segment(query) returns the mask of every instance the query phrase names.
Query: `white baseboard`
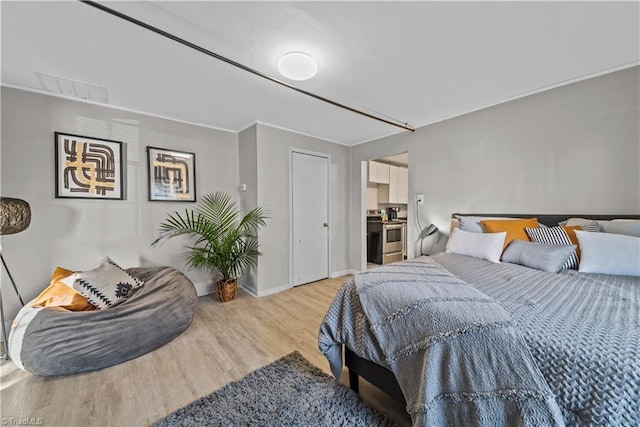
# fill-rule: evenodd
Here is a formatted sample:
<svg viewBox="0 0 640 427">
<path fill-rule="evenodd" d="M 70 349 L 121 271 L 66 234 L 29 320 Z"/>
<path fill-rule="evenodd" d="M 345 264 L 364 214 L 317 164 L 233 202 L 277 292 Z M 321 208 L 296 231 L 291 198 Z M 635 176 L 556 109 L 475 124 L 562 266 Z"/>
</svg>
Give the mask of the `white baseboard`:
<svg viewBox="0 0 640 427">
<path fill-rule="evenodd" d="M 294 287 L 288 284 L 284 285 L 262 291 L 256 291 L 252 289 L 247 288 L 243 286 L 240 286 L 242 289 L 254 297 L 258 298 L 277 293 L 293 288 Z"/>
<path fill-rule="evenodd" d="M 342 276 L 351 274 L 355 274 L 359 272 L 359 270 L 351 269 L 347 270 L 345 270 L 332 273 L 331 272 L 330 278 L 334 278 Z"/>
<path fill-rule="evenodd" d="M 240 288 L 254 297 L 258 298 L 278 293 L 293 288 L 292 284 L 285 284 L 283 285 L 268 289 L 255 291 L 244 286 L 240 285 Z M 202 282 L 195 284 L 198 296 L 207 295 L 215 292 L 212 282 Z M 335 272 L 330 275 L 330 278 L 340 277 L 345 275 L 358 273 L 360 271 L 358 270 L 351 269 L 342 271 Z"/>
<path fill-rule="evenodd" d="M 286 284 L 284 285 L 260 291 L 255 292 L 255 291 L 244 288 L 243 289 L 255 297 L 262 297 L 270 295 L 294 288 L 294 286 L 290 284 Z M 345 275 L 358 273 L 360 271 L 351 269 L 350 270 L 346 270 L 332 273 L 329 278 L 333 278 L 340 277 Z"/>
<path fill-rule="evenodd" d="M 256 291 L 241 285 L 239 287 L 254 297 L 261 297 L 281 292 L 288 289 L 291 289 L 293 286 L 287 284 L 262 291 Z M 203 282 L 197 282 L 193 284 L 195 288 L 198 296 L 202 296 L 211 294 L 215 293 L 215 288 L 212 281 L 207 281 Z"/>
<path fill-rule="evenodd" d="M 262 291 L 258 291 L 256 297 L 261 297 L 277 293 L 293 288 L 293 286 L 289 284 L 285 284 L 280 286 L 268 289 Z"/>
<path fill-rule="evenodd" d="M 257 298 L 258 296 L 258 294 L 254 291 L 256 290 L 251 289 L 241 285 L 239 285 L 241 289 L 248 293 L 252 296 Z"/>
</svg>

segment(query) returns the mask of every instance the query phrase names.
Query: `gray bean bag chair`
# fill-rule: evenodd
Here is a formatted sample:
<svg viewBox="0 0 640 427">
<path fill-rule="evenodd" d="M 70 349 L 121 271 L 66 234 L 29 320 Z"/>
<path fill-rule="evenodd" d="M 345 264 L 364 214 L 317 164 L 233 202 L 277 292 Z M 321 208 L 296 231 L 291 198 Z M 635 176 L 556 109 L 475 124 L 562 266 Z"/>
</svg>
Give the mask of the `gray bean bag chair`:
<svg viewBox="0 0 640 427">
<path fill-rule="evenodd" d="M 163 345 L 179 335 L 190 325 L 197 307 L 197 296 L 193 284 L 184 274 L 170 267 L 132 268 L 126 271 L 145 282 L 144 286 L 123 303 L 115 307 L 103 310 L 74 312 L 57 308 L 23 307 L 17 315 L 9 337 L 9 352 L 12 359 L 20 368 L 37 375 L 48 376 L 66 375 L 102 369 L 138 357 Z"/>
</svg>

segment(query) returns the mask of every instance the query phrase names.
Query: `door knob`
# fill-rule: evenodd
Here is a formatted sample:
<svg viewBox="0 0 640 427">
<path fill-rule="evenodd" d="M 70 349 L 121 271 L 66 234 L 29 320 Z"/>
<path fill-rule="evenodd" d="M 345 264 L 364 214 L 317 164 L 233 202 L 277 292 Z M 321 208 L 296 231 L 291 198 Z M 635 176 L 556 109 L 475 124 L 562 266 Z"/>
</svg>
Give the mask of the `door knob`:
<svg viewBox="0 0 640 427">
<path fill-rule="evenodd" d="M 328 227 L 328 223 L 324 222 L 326 223 L 323 223 L 323 227 Z"/>
</svg>

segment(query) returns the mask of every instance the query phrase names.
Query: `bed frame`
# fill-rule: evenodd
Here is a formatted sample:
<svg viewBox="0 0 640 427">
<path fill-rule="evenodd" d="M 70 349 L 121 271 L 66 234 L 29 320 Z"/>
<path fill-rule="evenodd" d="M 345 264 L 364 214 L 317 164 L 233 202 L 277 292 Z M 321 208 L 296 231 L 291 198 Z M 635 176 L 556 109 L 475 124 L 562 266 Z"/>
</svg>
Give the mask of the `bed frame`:
<svg viewBox="0 0 640 427">
<path fill-rule="evenodd" d="M 360 357 L 345 345 L 344 348 L 344 353 L 345 366 L 348 367 L 350 388 L 357 393 L 359 392 L 359 378 L 361 377 L 396 400 L 404 406 L 406 406 L 406 401 L 401 389 L 393 373 L 389 370 L 366 359 Z M 555 226 L 560 222 L 570 218 L 581 218 L 606 220 L 619 219 L 640 219 L 640 214 L 632 215 L 604 215 L 582 214 L 497 214 L 454 213 L 451 217 L 468 216 L 495 217 L 537 218 L 539 223 L 549 226 Z"/>
</svg>

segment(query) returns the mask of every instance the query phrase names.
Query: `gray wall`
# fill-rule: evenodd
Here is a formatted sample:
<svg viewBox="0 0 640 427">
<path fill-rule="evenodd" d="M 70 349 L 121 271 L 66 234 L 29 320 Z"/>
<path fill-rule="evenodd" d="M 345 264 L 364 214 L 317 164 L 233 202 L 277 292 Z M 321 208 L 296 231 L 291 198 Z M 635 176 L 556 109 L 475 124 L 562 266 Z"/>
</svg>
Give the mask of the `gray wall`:
<svg viewBox="0 0 640 427">
<path fill-rule="evenodd" d="M 442 250 L 445 244 L 452 212 L 566 213 L 637 214 L 640 210 L 639 66 L 550 90 L 421 128 L 412 133 L 405 133 L 353 147 L 352 154 L 351 243 L 350 264 L 353 269 L 360 269 L 362 245 L 361 219 L 363 210 L 360 195 L 360 162 L 409 151 L 409 252 L 417 251 L 416 240 L 419 232 L 415 220 L 415 195 L 425 193 L 425 204 L 419 209 L 423 228 L 433 221 L 444 232 L 425 241 L 425 250 Z"/>
<path fill-rule="evenodd" d="M 196 152 L 197 196 L 218 190 L 230 192 L 235 198 L 238 179 L 238 151 L 236 134 L 176 122 L 94 105 L 2 87 L 1 196 L 25 199 L 32 205 L 32 225 L 22 233 L 2 237 L 3 254 L 25 300 L 33 299 L 46 286 L 56 266 L 79 270 L 92 269 L 107 255 L 123 267 L 146 265 L 171 265 L 183 271 L 197 284 L 201 292 L 211 285 L 211 279 L 207 273 L 188 271 L 182 260 L 184 239 L 173 239 L 158 247 L 149 247 L 156 235 L 159 223 L 170 212 L 192 207 L 193 203 L 147 202 L 147 165 L 145 147 L 152 146 Z M 127 145 L 127 198 L 122 201 L 59 199 L 54 198 L 54 131 L 58 131 L 122 141 Z M 7 286 L 9 281 L 3 269 L 3 297 L 7 318 L 12 319 L 20 306 L 17 299 Z"/>
<path fill-rule="evenodd" d="M 26 300 L 32 298 L 43 289 L 56 265 L 80 270 L 93 267 L 107 254 L 124 267 L 139 265 L 171 265 L 185 271 L 181 256 L 183 241 L 173 240 L 156 249 L 149 246 L 166 214 L 192 204 L 147 202 L 145 146 L 150 145 L 196 152 L 198 195 L 219 190 L 231 193 L 245 211 L 260 204 L 269 207 L 272 217 L 260 235 L 262 255 L 256 271 L 243 279 L 243 286 L 259 296 L 289 287 L 289 149 L 293 147 L 331 155 L 331 249 L 330 270 L 332 274 L 361 269 L 364 206 L 361 194 L 360 162 L 409 151 L 409 201 L 419 193 L 426 194 L 426 204 L 419 210 L 423 227 L 432 221 L 446 233 L 429 239 L 424 249 L 443 249 L 452 211 L 479 211 L 525 213 L 638 213 L 640 209 L 640 142 L 638 117 L 639 71 L 636 67 L 537 94 L 405 133 L 350 148 L 262 124 L 249 127 L 239 135 L 109 108 L 2 87 L 1 195 L 26 199 L 33 207 L 32 227 L 22 233 L 2 238 L 3 252 Z M 127 144 L 128 197 L 123 201 L 54 199 L 53 134 L 55 130 L 123 141 Z M 415 204 L 409 203 L 410 254 L 415 253 Z M 7 318 L 12 318 L 18 310 L 17 299 L 5 287 Z M 200 286 L 211 286 L 208 274 L 186 271 Z M 247 184 L 247 191 L 237 194 L 237 184 Z M 2 281 L 8 280 L 3 270 Z"/>
<path fill-rule="evenodd" d="M 330 273 L 339 273 L 348 269 L 348 225 L 346 220 L 349 215 L 349 173 L 350 147 L 287 131 L 262 124 L 257 124 L 258 186 L 258 204 L 269 208 L 272 216 L 260 237 L 261 250 L 264 255 L 258 260 L 258 291 L 260 295 L 291 286 L 289 277 L 290 269 L 289 251 L 290 243 L 289 207 L 290 193 L 289 181 L 290 177 L 289 154 L 290 147 L 323 153 L 331 156 L 330 175 L 330 238 L 331 242 L 330 253 Z"/>
</svg>

